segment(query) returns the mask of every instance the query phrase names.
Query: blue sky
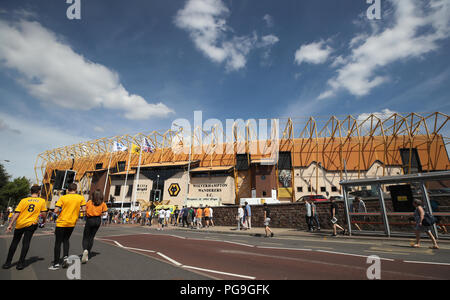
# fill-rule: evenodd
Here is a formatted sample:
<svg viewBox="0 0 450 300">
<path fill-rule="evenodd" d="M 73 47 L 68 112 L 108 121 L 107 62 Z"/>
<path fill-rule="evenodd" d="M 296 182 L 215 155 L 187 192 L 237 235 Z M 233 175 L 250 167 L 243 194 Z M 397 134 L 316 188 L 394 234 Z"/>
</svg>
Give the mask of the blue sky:
<svg viewBox="0 0 450 300">
<path fill-rule="evenodd" d="M 345 115 L 381 112 L 450 112 L 449 92 L 450 88 L 450 5 L 448 0 L 381 0 L 381 20 L 369 20 L 365 14 L 369 6 L 365 0 L 336 1 L 332 0 L 299 1 L 295 0 L 184 0 L 158 1 L 81 0 L 81 20 L 69 20 L 65 14 L 69 4 L 64 0 L 3 0 L 0 4 L 0 135 L 2 142 L 0 158 L 12 161 L 5 164 L 7 171 L 15 176 L 34 177 L 33 167 L 37 154 L 49 149 L 102 137 L 169 129 L 173 121 L 180 118 L 192 120 L 194 110 L 203 111 L 203 118 L 236 119 Z"/>
</svg>

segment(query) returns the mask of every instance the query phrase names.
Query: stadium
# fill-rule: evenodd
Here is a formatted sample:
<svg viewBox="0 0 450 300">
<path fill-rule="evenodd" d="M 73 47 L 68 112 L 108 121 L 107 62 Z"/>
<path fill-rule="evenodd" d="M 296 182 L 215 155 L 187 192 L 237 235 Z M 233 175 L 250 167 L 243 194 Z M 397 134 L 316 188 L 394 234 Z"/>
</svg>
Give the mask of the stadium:
<svg viewBox="0 0 450 300">
<path fill-rule="evenodd" d="M 46 151 L 38 155 L 35 167 L 36 181 L 43 186 L 43 193 L 48 202 L 54 203 L 69 182 L 77 181 L 81 193 L 87 198 L 97 189 L 103 190 L 110 207 L 145 209 L 152 203 L 168 205 L 203 205 L 218 206 L 239 204 L 242 199 L 258 199 L 259 203 L 292 203 L 307 195 L 322 195 L 326 198 L 342 195 L 340 183 L 343 179 L 359 179 L 450 170 L 450 162 L 447 150 L 449 144 L 448 115 L 437 112 L 426 114 L 413 113 L 385 115 L 373 114 L 362 117 L 351 116 L 320 118 L 292 118 L 280 119 L 276 159 L 262 148 L 273 146 L 269 140 L 257 141 L 255 124 L 249 121 L 242 126 L 233 126 L 233 140 L 226 139 L 222 130 L 215 126 L 208 133 L 201 128 L 195 128 L 188 138 L 181 128 L 177 131 L 142 133 L 104 138 Z M 439 182 L 434 188 L 448 188 L 447 182 Z M 216 148 L 228 149 L 221 153 Z M 185 151 L 175 151 L 179 146 Z M 189 147 L 189 139 L 194 141 Z"/>
</svg>

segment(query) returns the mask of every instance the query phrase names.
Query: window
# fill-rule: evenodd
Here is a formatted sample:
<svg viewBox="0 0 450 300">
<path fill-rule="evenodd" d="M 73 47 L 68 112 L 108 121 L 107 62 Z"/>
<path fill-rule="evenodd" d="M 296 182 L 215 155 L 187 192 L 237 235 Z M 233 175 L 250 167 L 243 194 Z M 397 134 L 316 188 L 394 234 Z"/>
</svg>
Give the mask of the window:
<svg viewBox="0 0 450 300">
<path fill-rule="evenodd" d="M 291 170 L 292 168 L 291 156 L 291 152 L 279 152 L 278 167 L 279 170 Z"/>
<path fill-rule="evenodd" d="M 128 186 L 128 190 L 126 196 L 127 197 L 131 197 L 132 196 L 133 186 L 134 185 L 130 185 Z"/>
<path fill-rule="evenodd" d="M 119 161 L 117 165 L 119 173 L 120 172 L 122 172 L 126 170 L 126 162 L 124 161 Z"/>
<path fill-rule="evenodd" d="M 312 189 L 310 185 L 308 188 L 308 192 L 312 192 Z"/>
<path fill-rule="evenodd" d="M 114 196 L 120 196 L 121 188 L 121 186 L 120 185 L 116 185 L 115 188 L 114 192 Z"/>
<path fill-rule="evenodd" d="M 333 186 L 332 186 L 331 190 L 333 191 L 331 192 L 337 192 L 338 191 L 337 187 Z"/>
<path fill-rule="evenodd" d="M 297 191 L 298 193 L 302 193 L 303 191 L 303 187 L 297 187 Z"/>
<path fill-rule="evenodd" d="M 261 180 L 265 180 L 266 178 L 265 174 L 264 176 L 263 174 L 261 177 Z"/>
<path fill-rule="evenodd" d="M 236 157 L 236 170 L 241 171 L 250 169 L 249 168 L 249 161 L 251 161 L 251 159 L 250 155 L 246 154 L 237 154 Z"/>
<path fill-rule="evenodd" d="M 102 169 L 103 165 L 103 163 L 97 163 L 95 166 L 95 170 L 97 170 Z"/>
<path fill-rule="evenodd" d="M 264 197 L 268 196 L 267 195 L 266 191 L 264 191 L 262 192 L 263 196 Z"/>
<path fill-rule="evenodd" d="M 322 187 L 320 188 L 321 192 L 326 192 L 326 187 Z"/>
</svg>

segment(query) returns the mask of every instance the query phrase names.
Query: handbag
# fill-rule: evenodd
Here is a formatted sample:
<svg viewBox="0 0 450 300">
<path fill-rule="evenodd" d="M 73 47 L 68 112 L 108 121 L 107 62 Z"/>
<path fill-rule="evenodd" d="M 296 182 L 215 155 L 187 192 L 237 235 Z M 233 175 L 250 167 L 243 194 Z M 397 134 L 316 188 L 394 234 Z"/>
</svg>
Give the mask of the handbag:
<svg viewBox="0 0 450 300">
<path fill-rule="evenodd" d="M 424 218 L 422 222 L 422 225 L 425 226 L 431 226 L 436 223 L 436 221 L 435 217 L 431 215 L 427 212 L 426 212 L 424 216 Z"/>
</svg>

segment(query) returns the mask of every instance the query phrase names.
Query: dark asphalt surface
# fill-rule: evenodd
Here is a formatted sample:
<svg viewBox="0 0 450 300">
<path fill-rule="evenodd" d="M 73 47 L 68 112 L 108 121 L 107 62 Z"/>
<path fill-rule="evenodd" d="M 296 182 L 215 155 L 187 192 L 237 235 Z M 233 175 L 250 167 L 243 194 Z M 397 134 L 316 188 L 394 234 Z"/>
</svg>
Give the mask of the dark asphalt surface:
<svg viewBox="0 0 450 300">
<path fill-rule="evenodd" d="M 367 262 L 366 256 L 377 255 L 382 258 L 382 279 L 450 279 L 450 243 L 442 244 L 440 250 L 428 249 L 429 241 L 423 240 L 423 248 L 419 249 L 410 248 L 408 239 L 403 240 L 332 238 L 324 236 L 277 236 L 273 238 L 237 234 L 232 232 L 214 232 L 173 229 L 158 231 L 154 228 L 129 225 L 104 227 L 100 229 L 94 247 L 95 256 L 81 268 L 82 279 L 166 279 L 171 280 L 224 279 L 228 280 L 247 279 L 366 279 Z M 66 270 L 51 271 L 47 269 L 52 259 L 54 238 L 50 227 L 38 230 L 33 238 L 28 256 L 28 265 L 23 271 L 17 271 L 14 267 L 9 270 L 0 270 L 0 279 L 66 279 Z M 81 255 L 82 223 L 72 234 L 70 254 Z M 12 236 L 4 236 L 4 228 L 0 228 L 0 260 L 4 261 Z M 19 257 L 20 245 L 16 253 L 14 263 Z"/>
</svg>

